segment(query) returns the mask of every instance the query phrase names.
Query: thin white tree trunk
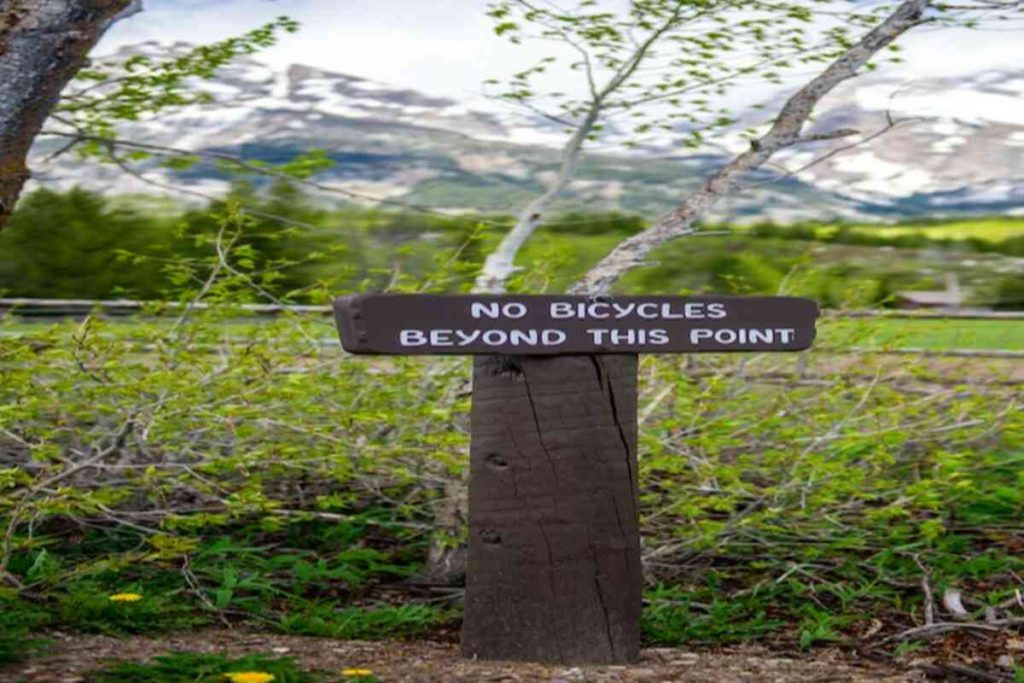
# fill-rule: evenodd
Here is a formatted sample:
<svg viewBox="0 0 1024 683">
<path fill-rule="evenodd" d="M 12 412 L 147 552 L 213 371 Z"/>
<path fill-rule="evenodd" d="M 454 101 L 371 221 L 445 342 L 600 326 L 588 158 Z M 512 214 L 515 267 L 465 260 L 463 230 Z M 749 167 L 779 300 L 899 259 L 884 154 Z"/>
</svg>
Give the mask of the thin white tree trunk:
<svg viewBox="0 0 1024 683">
<path fill-rule="evenodd" d="M 504 293 L 508 279 L 516 270 L 514 262 L 521 248 L 541 223 L 544 213 L 550 205 L 566 188 L 574 177 L 579 164 L 583 146 L 592 134 L 609 98 L 623 86 L 643 63 L 662 36 L 675 26 L 685 5 L 680 1 L 670 16 L 642 42 L 601 89 L 596 88 L 588 60 L 587 69 L 591 100 L 586 114 L 563 149 L 559 173 L 544 193 L 531 202 L 519 216 L 515 225 L 503 239 L 496 250 L 488 256 L 473 289 L 474 293 Z"/>
<path fill-rule="evenodd" d="M 803 87 L 787 101 L 769 131 L 744 152 L 717 171 L 673 211 L 663 216 L 647 229 L 621 242 L 570 289 L 570 293 L 604 294 L 627 272 L 644 264 L 645 259 L 652 250 L 668 241 L 693 233 L 693 225 L 711 206 L 734 189 L 737 182 L 744 174 L 759 167 L 780 150 L 796 144 L 837 138 L 856 133 L 847 129 L 818 135 L 802 135 L 803 129 L 820 100 L 842 82 L 853 77 L 874 56 L 910 29 L 926 21 L 924 15 L 928 0 L 905 0 L 886 20 L 869 32 L 843 55 L 834 61 L 819 75 Z"/>
<path fill-rule="evenodd" d="M 554 200 L 566 189 L 574 176 L 580 160 L 583 144 L 591 133 L 599 114 L 600 102 L 596 102 L 584 120 L 564 147 L 558 174 L 542 195 L 532 200 L 519 215 L 516 223 L 494 251 L 488 255 L 474 286 L 474 293 L 504 293 L 508 279 L 516 272 L 514 261 L 524 244 L 539 226 L 546 211 Z"/>
</svg>

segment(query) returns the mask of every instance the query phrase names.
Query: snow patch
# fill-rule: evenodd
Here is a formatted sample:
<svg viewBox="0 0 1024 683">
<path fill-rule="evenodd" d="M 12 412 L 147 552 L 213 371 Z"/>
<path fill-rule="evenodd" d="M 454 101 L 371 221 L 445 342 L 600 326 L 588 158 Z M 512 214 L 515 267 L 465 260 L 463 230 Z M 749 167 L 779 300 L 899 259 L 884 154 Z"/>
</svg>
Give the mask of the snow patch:
<svg viewBox="0 0 1024 683">
<path fill-rule="evenodd" d="M 270 93 L 270 97 L 280 100 L 288 99 L 291 88 L 291 78 L 288 71 L 279 72 L 274 75 L 274 82 Z"/>
<path fill-rule="evenodd" d="M 529 169 L 516 158 L 510 155 L 498 153 L 489 153 L 485 154 L 466 154 L 455 157 L 460 169 L 470 173 L 500 173 L 522 179 L 529 178 Z"/>
<path fill-rule="evenodd" d="M 507 135 L 497 136 L 497 139 L 508 139 L 518 144 L 554 147 L 559 147 L 565 143 L 566 137 L 561 131 L 556 130 L 528 127 L 514 126 L 508 129 Z M 489 139 L 495 139 L 494 136 Z"/>
<path fill-rule="evenodd" d="M 873 110 L 891 110 L 901 115 L 957 119 L 966 123 L 1006 123 L 1014 125 L 1024 125 L 1024 110 L 1021 106 L 1018 98 L 1004 94 L 961 87 L 950 88 L 940 93 L 925 91 L 900 91 L 890 85 L 865 86 L 855 92 L 855 100 L 860 107 Z"/>
<path fill-rule="evenodd" d="M 967 143 L 967 138 L 960 136 L 949 136 L 937 141 L 933 142 L 931 146 L 931 151 L 940 154 L 948 154 L 954 152 L 957 148 L 961 147 Z"/>
<path fill-rule="evenodd" d="M 201 90 L 208 93 L 218 99 L 227 99 L 237 97 L 242 91 L 240 88 L 221 81 L 203 81 L 195 87 Z"/>
<path fill-rule="evenodd" d="M 838 156 L 834 166 L 837 171 L 854 176 L 845 182 L 855 191 L 892 197 L 909 195 L 920 191 L 929 186 L 933 176 L 927 171 L 920 168 L 912 168 L 879 158 L 873 151 L 863 151 L 857 154 L 843 155 Z"/>
<path fill-rule="evenodd" d="M 934 134 L 942 136 L 955 136 L 960 132 L 961 127 L 951 120 L 939 120 L 934 122 L 930 129 Z"/>
</svg>

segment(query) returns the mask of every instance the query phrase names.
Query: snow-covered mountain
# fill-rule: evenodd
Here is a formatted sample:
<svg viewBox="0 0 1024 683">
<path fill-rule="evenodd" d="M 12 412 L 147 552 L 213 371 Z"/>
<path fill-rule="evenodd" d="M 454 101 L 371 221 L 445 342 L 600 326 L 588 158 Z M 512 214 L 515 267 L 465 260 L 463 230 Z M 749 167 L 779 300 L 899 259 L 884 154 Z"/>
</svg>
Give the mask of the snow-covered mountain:
<svg viewBox="0 0 1024 683">
<path fill-rule="evenodd" d="M 356 194 L 451 210 L 515 210 L 536 193 L 557 168 L 561 132 L 543 119 L 485 103 L 464 103 L 300 65 L 277 71 L 251 58 L 222 69 L 217 78 L 200 86 L 216 98 L 212 104 L 192 106 L 123 127 L 124 139 L 193 150 L 226 152 L 269 162 L 282 162 L 311 147 L 325 150 L 336 164 L 316 180 Z M 1018 212 L 1024 209 L 1024 74 L 984 73 L 968 80 L 897 81 L 875 78 L 855 80 L 831 96 L 817 116 L 817 128 L 854 127 L 867 139 L 888 126 L 886 112 L 900 123 L 886 133 L 790 176 L 777 167 L 761 172 L 742 193 L 718 209 L 716 218 L 789 220 L 814 217 L 894 218 L 928 214 Z M 687 155 L 664 146 L 647 147 L 644 154 L 589 153 L 576 181 L 562 203 L 563 208 L 610 209 L 655 213 L 669 208 L 742 142 L 737 139 Z M 100 168 L 69 155 L 43 162 L 59 142 L 42 140 L 35 154 L 36 183 L 64 187 L 76 184 L 112 192 L 170 192 L 112 166 Z M 205 163 L 179 173 L 154 165 L 143 167 L 145 179 L 190 191 L 183 199 L 222 192 L 227 178 L 215 164 Z M 821 143 L 780 156 L 778 166 L 793 171 L 859 138 L 841 142 Z M 146 42 L 122 52 L 160 56 L 186 49 L 182 44 L 168 47 Z"/>
<path fill-rule="evenodd" d="M 822 190 L 842 192 L 856 201 L 893 206 L 899 213 L 984 212 L 1021 212 L 1024 203 L 1024 71 L 1016 73 L 984 72 L 967 79 L 936 79 L 907 82 L 875 78 L 849 84 L 828 100 L 816 124 L 821 130 L 848 126 L 860 130 L 867 137 L 881 132 L 877 138 L 833 157 L 798 176 Z M 813 159 L 817 150 L 806 150 L 790 155 L 786 165 L 797 168 Z"/>
</svg>

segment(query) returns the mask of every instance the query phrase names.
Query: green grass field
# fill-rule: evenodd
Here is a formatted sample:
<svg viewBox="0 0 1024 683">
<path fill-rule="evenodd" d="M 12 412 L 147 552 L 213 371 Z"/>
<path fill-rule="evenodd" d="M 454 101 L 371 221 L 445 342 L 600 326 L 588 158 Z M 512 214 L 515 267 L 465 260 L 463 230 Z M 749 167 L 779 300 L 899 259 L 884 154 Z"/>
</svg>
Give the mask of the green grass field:
<svg viewBox="0 0 1024 683">
<path fill-rule="evenodd" d="M 1024 350 L 1024 320 L 937 320 L 891 319 L 854 319 L 826 320 L 819 324 L 818 344 L 839 347 L 855 346 L 859 347 L 942 350 L 956 349 L 975 350 Z"/>
<path fill-rule="evenodd" d="M 928 224 L 872 225 L 856 225 L 849 228 L 855 231 L 876 236 L 896 237 L 910 235 L 921 235 L 930 239 L 940 240 L 944 239 L 957 240 L 978 239 L 996 243 L 1005 241 L 1009 239 L 1024 236 L 1024 220 L 1007 217 L 972 219 L 932 225 Z M 824 237 L 835 233 L 839 228 L 835 226 L 822 226 L 817 231 L 820 236 Z"/>
</svg>

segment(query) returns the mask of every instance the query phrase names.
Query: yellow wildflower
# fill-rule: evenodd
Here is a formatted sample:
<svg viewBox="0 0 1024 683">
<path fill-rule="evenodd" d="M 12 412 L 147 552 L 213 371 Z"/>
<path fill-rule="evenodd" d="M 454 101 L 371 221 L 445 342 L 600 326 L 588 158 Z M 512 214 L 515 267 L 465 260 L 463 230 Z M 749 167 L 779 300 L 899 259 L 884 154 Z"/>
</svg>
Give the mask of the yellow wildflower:
<svg viewBox="0 0 1024 683">
<path fill-rule="evenodd" d="M 364 677 L 373 675 L 372 670 L 368 669 L 352 668 L 342 669 L 341 673 L 343 676 L 350 677 Z"/>
<path fill-rule="evenodd" d="M 142 599 L 142 595 L 135 593 L 117 593 L 119 594 L 110 595 L 108 599 L 114 602 L 135 602 Z"/>
<path fill-rule="evenodd" d="M 224 674 L 233 683 L 269 683 L 276 679 L 273 674 L 262 672 L 236 672 Z"/>
</svg>

